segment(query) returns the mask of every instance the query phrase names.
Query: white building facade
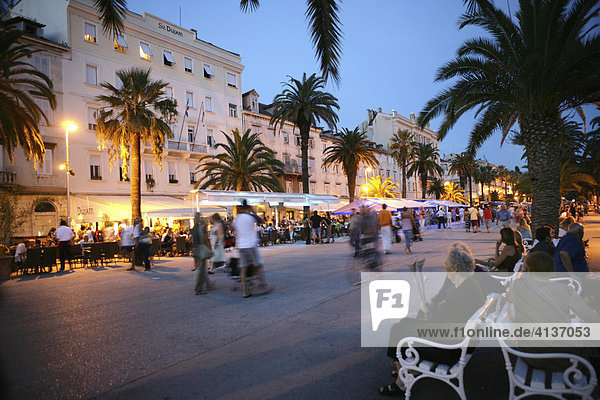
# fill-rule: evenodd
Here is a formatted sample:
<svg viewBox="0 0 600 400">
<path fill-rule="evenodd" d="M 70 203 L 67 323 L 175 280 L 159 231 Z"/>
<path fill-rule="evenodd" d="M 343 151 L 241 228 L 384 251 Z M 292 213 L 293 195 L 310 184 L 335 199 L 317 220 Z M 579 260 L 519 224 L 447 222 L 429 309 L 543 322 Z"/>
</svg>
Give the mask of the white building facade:
<svg viewBox="0 0 600 400">
<path fill-rule="evenodd" d="M 66 196 L 64 172 L 57 167 L 66 160 L 64 121 L 73 121 L 79 130 L 70 133 L 70 166 L 76 173 L 71 178 L 71 215 L 74 222 L 90 222 L 98 218 L 99 210 L 90 210 L 90 201 L 105 196 L 123 196 L 123 204 L 127 203 L 131 185 L 117 162 L 111 169 L 107 150 L 99 148 L 96 136 L 95 112 L 104 105 L 95 98 L 106 92 L 100 85 L 105 81 L 119 88 L 121 84 L 115 72 L 133 67 L 151 69 L 151 79 L 167 82 L 166 95 L 177 100 L 179 116 L 172 126 L 174 137 L 166 143 L 161 170 L 154 160 L 149 146 L 143 146 L 141 165 L 142 182 L 154 184 L 142 184 L 142 196 L 164 196 L 185 197 L 193 187 L 195 170 L 200 156 L 215 151 L 214 144 L 222 140 L 222 133 L 241 128 L 241 75 L 243 68 L 240 55 L 220 48 L 198 38 L 195 30 L 186 29 L 147 13 L 138 14 L 128 11 L 124 22 L 125 28 L 122 35 L 115 37 L 104 34 L 93 0 L 21 0 L 10 8 L 6 18 L 21 17 L 43 25 L 43 32 L 37 40 L 53 48 L 41 53 L 47 60 L 59 105 L 52 114 L 50 126 L 42 126 L 42 135 L 48 149 L 44 166 L 36 172 L 31 161 L 19 164 L 14 184 L 26 191 L 48 186 L 43 192 L 53 193 L 54 197 L 46 199 L 57 208 L 52 226 L 67 215 L 64 200 Z M 50 219 L 44 227 L 33 222 L 23 225 L 22 235 L 44 234 Z M 117 215 L 107 215 L 113 220 Z"/>
</svg>

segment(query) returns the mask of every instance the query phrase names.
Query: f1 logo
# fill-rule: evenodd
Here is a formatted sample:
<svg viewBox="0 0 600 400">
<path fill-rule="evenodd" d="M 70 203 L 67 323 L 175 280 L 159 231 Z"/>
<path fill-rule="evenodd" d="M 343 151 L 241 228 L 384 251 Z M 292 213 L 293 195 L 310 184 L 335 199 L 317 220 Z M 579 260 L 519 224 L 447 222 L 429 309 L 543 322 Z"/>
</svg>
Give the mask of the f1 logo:
<svg viewBox="0 0 600 400">
<path fill-rule="evenodd" d="M 369 296 L 371 312 L 372 330 L 377 331 L 381 322 L 387 319 L 404 319 L 408 314 L 409 309 L 410 285 L 406 280 L 375 280 L 370 282 L 369 287 Z"/>
</svg>

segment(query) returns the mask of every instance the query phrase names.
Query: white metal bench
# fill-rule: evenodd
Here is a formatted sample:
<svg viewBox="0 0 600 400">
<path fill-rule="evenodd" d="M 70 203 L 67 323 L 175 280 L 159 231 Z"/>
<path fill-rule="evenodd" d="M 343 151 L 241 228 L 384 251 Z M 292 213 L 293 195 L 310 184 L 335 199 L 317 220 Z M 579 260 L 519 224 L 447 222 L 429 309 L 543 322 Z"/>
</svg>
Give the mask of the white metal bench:
<svg viewBox="0 0 600 400">
<path fill-rule="evenodd" d="M 597 378 L 595 370 L 587 360 L 577 355 L 565 353 L 529 353 L 510 347 L 502 338 L 498 338 L 505 362 L 505 366 L 509 377 L 509 400 L 516 400 L 534 395 L 542 395 L 560 399 L 564 399 L 566 394 L 579 396 L 583 399 L 592 399 L 592 393 L 597 384 Z M 524 359 L 543 359 L 548 360 L 567 359 L 571 364 L 563 372 L 551 372 L 549 388 L 546 384 L 546 371 L 531 367 Z M 488 322 L 510 323 L 510 303 L 504 302 L 499 312 L 488 316 Z M 570 278 L 555 278 L 570 285 L 579 284 L 577 280 Z M 580 292 L 582 287 L 578 286 Z"/>
<path fill-rule="evenodd" d="M 510 389 L 509 400 L 515 400 L 534 395 L 541 395 L 564 399 L 564 394 L 577 395 L 584 399 L 592 399 L 592 393 L 597 384 L 596 372 L 590 363 L 582 357 L 573 354 L 561 353 L 529 353 L 513 349 L 500 338 L 499 340 L 504 358 L 509 379 Z M 546 387 L 546 374 L 544 370 L 534 368 L 528 365 L 525 359 L 539 359 L 550 360 L 565 359 L 570 362 L 570 366 L 561 372 L 551 372 L 550 386 Z M 530 373 L 530 379 L 526 379 Z"/>
<path fill-rule="evenodd" d="M 418 381 L 425 378 L 432 378 L 445 382 L 455 390 L 462 400 L 466 400 L 466 395 L 464 385 L 464 369 L 471 357 L 471 353 L 467 352 L 471 341 L 469 337 L 464 338 L 460 343 L 448 345 L 416 337 L 405 337 L 399 343 L 397 349 L 397 355 L 400 365 L 399 376 L 406 388 L 405 395 L 405 399 L 410 399 L 413 385 Z M 418 348 L 422 346 L 440 349 L 453 350 L 460 349 L 461 351 L 459 360 L 453 365 L 438 364 L 426 359 L 421 359 Z M 486 319 L 487 314 L 494 311 L 497 295 L 491 293 L 486 300 L 484 306 L 479 309 L 470 317 L 465 326 L 465 330 L 476 327 Z M 404 355 L 402 353 L 402 348 L 405 348 Z"/>
</svg>

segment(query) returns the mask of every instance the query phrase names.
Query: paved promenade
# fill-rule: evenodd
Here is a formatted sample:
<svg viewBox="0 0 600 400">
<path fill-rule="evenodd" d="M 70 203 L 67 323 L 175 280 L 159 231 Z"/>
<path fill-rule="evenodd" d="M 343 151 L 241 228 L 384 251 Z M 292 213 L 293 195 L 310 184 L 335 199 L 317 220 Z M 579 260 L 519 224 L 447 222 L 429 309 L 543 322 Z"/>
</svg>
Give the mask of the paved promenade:
<svg viewBox="0 0 600 400">
<path fill-rule="evenodd" d="M 350 248 L 346 238 L 333 244 L 307 246 L 303 244 L 274 246 L 260 249 L 266 264 L 267 279 L 277 288 L 270 295 L 242 299 L 239 291 L 231 291 L 231 280 L 221 272 L 212 276 L 218 288 L 205 296 L 193 296 L 192 258 L 161 258 L 151 272 L 127 272 L 123 264 L 57 274 L 20 277 L 0 285 L 0 361 L 8 399 L 60 399 L 83 398 L 114 399 L 329 399 L 333 398 L 362 399 L 381 398 L 376 392 L 377 387 L 391 382 L 389 362 L 382 349 L 361 349 L 360 344 L 360 297 L 358 287 L 348 285 L 344 265 L 349 260 Z M 452 230 L 427 230 L 424 241 L 414 244 L 415 257 L 426 258 L 426 268 L 433 271 L 442 270 L 446 247 L 455 240 L 467 241 L 478 258 L 491 257 L 499 234 L 496 226 L 491 233 L 467 233 L 457 226 Z M 485 348 L 474 355 L 467 372 L 469 398 L 501 399 L 506 397 L 507 382 L 499 352 Z M 424 383 L 414 389 L 414 399 L 451 398 L 452 392 L 441 384 Z M 402 271 L 414 258 L 404 256 L 404 244 L 393 244 L 393 253 L 385 258 L 388 267 Z M 586 226 L 600 241 L 599 218 L 592 217 Z"/>
</svg>

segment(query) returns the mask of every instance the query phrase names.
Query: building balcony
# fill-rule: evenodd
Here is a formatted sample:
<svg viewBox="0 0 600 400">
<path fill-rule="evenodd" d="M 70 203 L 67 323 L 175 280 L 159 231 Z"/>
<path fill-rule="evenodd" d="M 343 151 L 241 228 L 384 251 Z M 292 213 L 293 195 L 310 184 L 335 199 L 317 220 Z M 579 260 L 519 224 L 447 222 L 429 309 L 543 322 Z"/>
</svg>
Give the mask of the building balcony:
<svg viewBox="0 0 600 400">
<path fill-rule="evenodd" d="M 287 175 L 301 175 L 302 173 L 301 168 L 296 164 L 285 164 L 285 168 L 284 169 Z"/>
<path fill-rule="evenodd" d="M 177 155 L 193 157 L 195 156 L 198 157 L 208 152 L 208 146 L 204 144 L 200 144 L 184 142 L 180 142 L 173 140 L 168 140 L 165 144 L 165 148 L 169 155 Z"/>
<path fill-rule="evenodd" d="M 0 184 L 3 185 L 12 185 L 16 184 L 16 172 L 8 171 L 0 171 Z"/>
</svg>

